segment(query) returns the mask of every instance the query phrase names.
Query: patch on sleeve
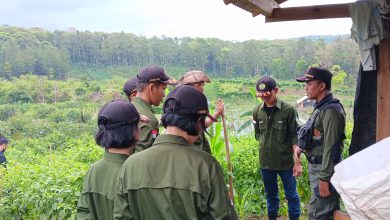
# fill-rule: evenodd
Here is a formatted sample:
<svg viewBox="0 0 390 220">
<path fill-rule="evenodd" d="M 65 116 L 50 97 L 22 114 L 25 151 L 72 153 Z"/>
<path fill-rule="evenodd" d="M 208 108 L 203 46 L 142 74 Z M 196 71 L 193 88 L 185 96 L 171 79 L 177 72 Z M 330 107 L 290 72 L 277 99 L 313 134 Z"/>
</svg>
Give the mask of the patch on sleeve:
<svg viewBox="0 0 390 220">
<path fill-rule="evenodd" d="M 313 134 L 314 137 L 318 137 L 321 136 L 321 132 L 317 129 L 314 129 Z"/>
<path fill-rule="evenodd" d="M 155 138 L 153 139 L 157 138 L 158 134 L 158 130 L 153 130 L 151 131 L 152 137 L 153 138 Z"/>
</svg>

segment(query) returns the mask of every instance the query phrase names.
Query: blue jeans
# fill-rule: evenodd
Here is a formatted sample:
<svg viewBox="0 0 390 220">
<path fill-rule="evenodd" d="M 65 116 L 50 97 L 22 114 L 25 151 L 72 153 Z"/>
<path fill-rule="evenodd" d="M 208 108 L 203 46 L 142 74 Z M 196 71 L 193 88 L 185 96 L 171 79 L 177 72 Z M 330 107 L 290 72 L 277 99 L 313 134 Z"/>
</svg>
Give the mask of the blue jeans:
<svg viewBox="0 0 390 220">
<path fill-rule="evenodd" d="M 264 186 L 266 195 L 268 212 L 268 216 L 273 217 L 278 215 L 279 205 L 280 201 L 278 192 L 278 188 L 277 175 L 281 177 L 286 197 L 288 201 L 288 211 L 290 219 L 299 219 L 300 213 L 300 202 L 296 187 L 296 180 L 293 174 L 292 170 L 275 170 L 261 169 L 261 173 L 263 178 Z"/>
</svg>

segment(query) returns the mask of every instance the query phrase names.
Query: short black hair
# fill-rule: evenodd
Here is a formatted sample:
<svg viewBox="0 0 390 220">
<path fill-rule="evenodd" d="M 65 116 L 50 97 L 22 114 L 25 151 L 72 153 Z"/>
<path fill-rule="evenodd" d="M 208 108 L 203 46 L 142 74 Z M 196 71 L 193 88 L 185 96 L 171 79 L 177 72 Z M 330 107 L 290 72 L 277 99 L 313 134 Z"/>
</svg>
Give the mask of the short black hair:
<svg viewBox="0 0 390 220">
<path fill-rule="evenodd" d="M 0 145 L 4 144 L 8 144 L 9 143 L 8 139 L 2 136 L 0 136 Z"/>
<path fill-rule="evenodd" d="M 161 118 L 162 124 L 166 129 L 169 126 L 174 126 L 179 128 L 184 131 L 189 135 L 190 135 L 194 136 L 199 134 L 199 133 L 196 127 L 197 120 L 201 120 L 201 125 L 205 126 L 205 117 L 203 117 L 199 115 L 192 114 L 184 115 L 185 114 L 164 113 Z M 172 109 L 177 109 L 177 104 L 176 100 L 172 99 L 167 101 L 167 102 L 164 106 L 163 112 L 172 112 Z M 205 127 L 203 127 L 203 130 L 205 130 Z"/>
<path fill-rule="evenodd" d="M 331 91 L 331 81 L 326 81 L 320 80 L 318 79 L 317 81 L 319 85 L 321 82 L 325 83 L 325 89 L 329 91 Z"/>
<path fill-rule="evenodd" d="M 119 149 L 126 148 L 135 144 L 137 141 L 134 137 L 134 133 L 138 127 L 138 123 L 133 123 L 128 125 L 122 126 L 118 128 L 112 129 L 106 129 L 103 125 L 99 125 L 99 129 L 96 134 L 95 136 L 95 140 L 98 145 L 107 149 L 110 148 L 115 148 Z"/>
<path fill-rule="evenodd" d="M 123 92 L 127 95 L 125 96 L 131 96 L 132 92 L 133 93 L 137 91 L 129 91 L 131 92 L 128 91 Z"/>
<path fill-rule="evenodd" d="M 324 82 L 326 86 L 325 89 L 329 91 L 331 90 L 331 81 L 327 81 L 329 82 Z"/>
</svg>

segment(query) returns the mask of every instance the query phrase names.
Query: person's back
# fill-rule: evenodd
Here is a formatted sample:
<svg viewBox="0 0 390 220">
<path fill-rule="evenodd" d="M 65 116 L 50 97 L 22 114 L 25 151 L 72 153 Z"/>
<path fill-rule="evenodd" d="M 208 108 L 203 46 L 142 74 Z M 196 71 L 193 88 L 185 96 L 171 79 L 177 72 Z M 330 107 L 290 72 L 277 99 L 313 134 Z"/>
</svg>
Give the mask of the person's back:
<svg viewBox="0 0 390 220">
<path fill-rule="evenodd" d="M 210 83 L 211 81 L 209 77 L 202 71 L 198 70 L 187 71 L 179 80 L 179 85 L 188 85 L 193 87 L 199 91 L 203 93 L 204 93 L 204 87 L 206 83 Z M 212 154 L 209 141 L 208 140 L 205 134 L 206 133 L 202 133 L 197 141 L 191 145 L 196 149 L 201 150 L 210 154 Z M 224 110 L 224 104 L 222 100 L 218 100 L 216 103 L 216 108 L 214 114 L 212 118 L 207 118 L 205 124 L 207 129 L 213 122 L 217 122 L 217 118 L 223 114 Z"/>
<path fill-rule="evenodd" d="M 118 192 L 114 204 L 114 219 L 120 219 L 205 219 L 238 219 L 230 202 L 221 168 L 218 163 L 210 154 L 197 150 L 191 146 L 205 129 L 205 117 L 209 116 L 206 96 L 190 86 L 183 85 L 176 88 L 169 94 L 163 108 L 162 122 L 166 130 L 165 134 L 158 136 L 154 142 L 153 146 L 132 156 L 124 163 L 118 176 Z"/>
<path fill-rule="evenodd" d="M 133 156 L 125 165 L 122 174 L 130 173 L 129 181 L 120 180 L 122 190 L 128 194 L 129 204 L 132 216 L 136 219 L 217 219 L 224 217 L 230 216 L 230 213 L 226 213 L 230 204 L 222 173 L 218 163 L 210 154 L 188 147 L 188 143 L 182 138 L 178 136 L 168 135 L 161 135 L 157 139 L 151 149 L 146 150 Z M 218 195 L 224 195 L 224 197 L 218 197 L 209 201 L 210 197 L 214 193 Z M 151 163 L 151 161 L 158 161 L 158 163 Z M 220 190 L 222 193 L 215 192 Z M 215 210 L 208 210 L 211 208 Z"/>
<path fill-rule="evenodd" d="M 104 158 L 98 161 L 92 165 L 87 174 L 85 178 L 83 186 L 83 190 L 81 193 L 84 198 L 84 202 L 79 202 L 78 209 L 78 219 L 112 219 L 114 200 L 115 195 L 117 186 L 116 181 L 118 173 L 122 165 L 128 157 L 128 155 L 116 154 L 105 152 Z M 86 215 L 81 214 L 85 213 Z"/>
<path fill-rule="evenodd" d="M 139 139 L 139 133 L 138 122 L 142 120 L 136 109 L 131 103 L 123 101 L 112 101 L 103 106 L 100 110 L 98 116 L 98 123 L 99 129 L 95 137 L 96 143 L 105 148 L 104 157 L 91 166 L 84 180 L 83 188 L 77 206 L 77 219 L 102 219 L 106 220 L 113 219 L 113 214 L 114 200 L 117 189 L 117 175 L 122 165 L 133 152 L 136 141 Z"/>
</svg>

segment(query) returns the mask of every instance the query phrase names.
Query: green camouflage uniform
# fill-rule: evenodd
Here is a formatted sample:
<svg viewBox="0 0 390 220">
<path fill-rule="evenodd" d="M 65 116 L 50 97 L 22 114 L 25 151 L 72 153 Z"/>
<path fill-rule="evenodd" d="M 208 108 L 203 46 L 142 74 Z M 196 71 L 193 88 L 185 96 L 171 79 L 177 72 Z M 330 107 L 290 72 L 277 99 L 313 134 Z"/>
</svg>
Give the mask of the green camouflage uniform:
<svg viewBox="0 0 390 220">
<path fill-rule="evenodd" d="M 114 199 L 117 188 L 117 175 L 122 165 L 128 157 L 128 155 L 105 152 L 103 158 L 92 165 L 89 170 L 85 178 L 82 191 L 77 206 L 77 219 L 97 219 L 108 220 L 113 219 L 113 213 Z"/>
<path fill-rule="evenodd" d="M 137 97 L 135 97 L 135 98 L 132 102 L 132 103 L 136 108 L 139 113 L 139 114 L 144 115 L 149 118 L 149 122 L 147 123 L 140 122 L 139 124 L 140 130 L 140 140 L 136 145 L 135 152 L 139 152 L 148 148 L 151 147 L 154 141 L 158 134 L 159 128 L 159 122 L 155 116 L 151 105 L 141 98 Z"/>
<path fill-rule="evenodd" d="M 330 181 L 331 178 L 334 172 L 334 164 L 332 156 L 332 147 L 339 141 L 341 141 L 339 145 L 339 152 L 341 152 L 343 145 L 342 141 L 345 127 L 345 112 L 332 108 L 324 108 L 319 114 L 314 123 L 313 141 L 317 141 L 318 143 L 322 143 L 306 153 L 309 163 L 309 180 L 312 193 L 308 208 L 309 219 L 322 219 L 326 220 L 333 219 L 333 212 L 339 208 L 339 196 L 336 192 L 331 196 L 326 198 L 315 196 L 315 189 L 319 184 L 319 180 Z M 333 99 L 333 95 L 329 93 L 319 104 L 326 100 Z M 313 110 L 318 112 L 318 109 Z"/>
<path fill-rule="evenodd" d="M 179 136 L 165 134 L 158 137 L 151 148 L 136 154 L 129 158 L 124 164 L 118 176 L 119 183 L 119 187 L 115 202 L 114 219 L 140 219 L 147 220 L 164 219 L 168 220 L 197 219 L 237 219 L 234 209 L 231 204 L 228 195 L 222 171 L 219 164 L 210 154 L 191 148 L 186 140 Z"/>
</svg>

